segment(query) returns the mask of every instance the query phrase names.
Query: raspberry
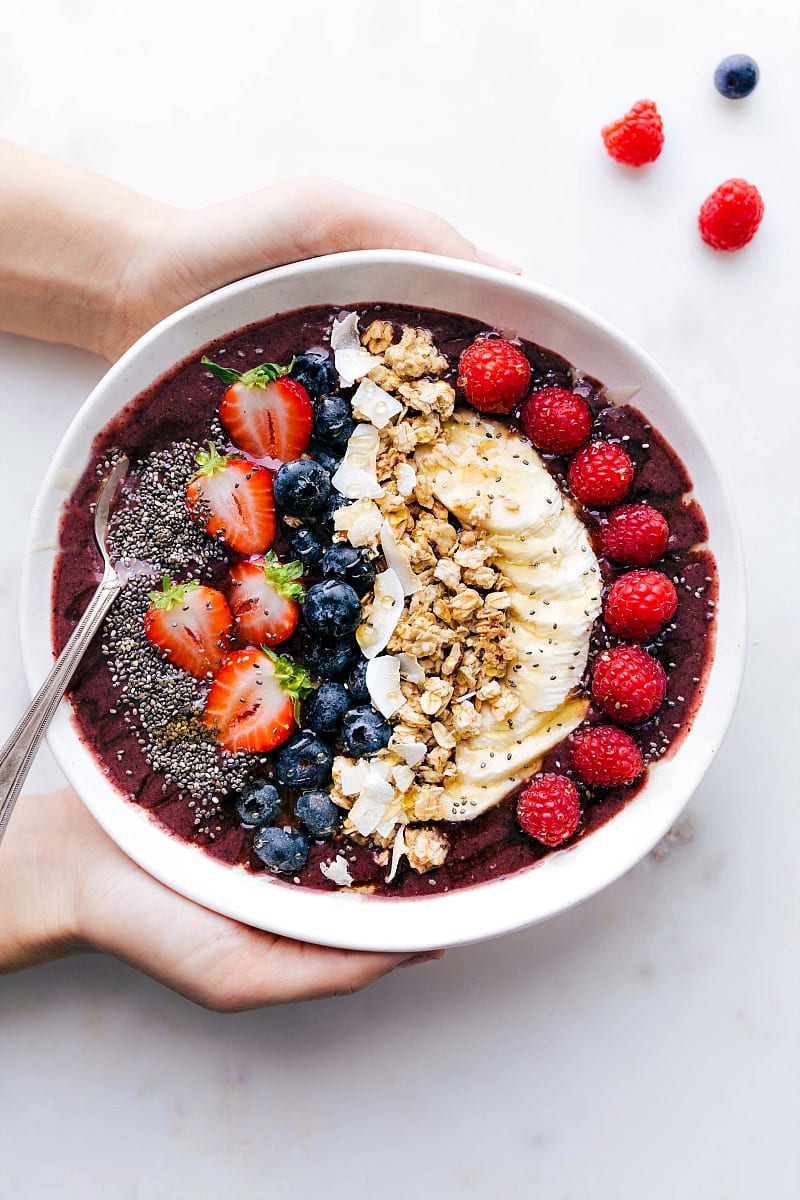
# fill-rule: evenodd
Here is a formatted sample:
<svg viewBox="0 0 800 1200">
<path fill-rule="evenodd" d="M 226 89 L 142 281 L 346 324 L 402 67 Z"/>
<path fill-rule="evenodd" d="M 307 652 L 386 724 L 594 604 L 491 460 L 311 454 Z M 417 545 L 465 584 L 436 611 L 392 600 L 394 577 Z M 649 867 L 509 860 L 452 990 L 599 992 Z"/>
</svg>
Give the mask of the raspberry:
<svg viewBox="0 0 800 1200">
<path fill-rule="evenodd" d="M 650 570 L 635 570 L 620 577 L 611 588 L 605 604 L 605 620 L 610 631 L 621 638 L 639 642 L 658 634 L 665 623 L 674 616 L 677 606 L 677 594 L 673 583 L 662 573 Z"/>
<path fill-rule="evenodd" d="M 665 554 L 669 537 L 669 527 L 664 517 L 656 509 L 645 503 L 620 507 L 611 512 L 607 522 L 600 532 L 600 549 L 605 556 L 621 565 L 642 567 L 651 565 Z"/>
<path fill-rule="evenodd" d="M 526 435 L 537 448 L 543 451 L 556 454 L 570 454 L 585 443 L 591 430 L 592 418 L 587 404 L 581 397 L 557 386 L 550 386 L 534 393 L 524 402 L 520 415 L 521 425 Z"/>
<path fill-rule="evenodd" d="M 526 394 L 529 386 L 531 370 L 528 360 L 519 348 L 500 338 L 479 338 L 460 355 L 458 385 L 463 389 L 468 400 L 478 411 L 493 413 L 509 413 Z"/>
<path fill-rule="evenodd" d="M 587 785 L 597 787 L 611 787 L 632 784 L 644 768 L 641 754 L 634 740 L 626 731 L 610 726 L 594 726 L 579 733 L 574 737 L 572 759 L 574 770 Z"/>
<path fill-rule="evenodd" d="M 578 792 L 573 782 L 565 776 L 545 773 L 536 776 L 520 796 L 517 803 L 517 816 L 523 830 L 538 841 L 548 846 L 559 845 L 576 831 L 580 820 L 580 805 Z"/>
<path fill-rule="evenodd" d="M 602 128 L 601 135 L 610 156 L 619 162 L 636 167 L 655 161 L 660 154 L 664 141 L 662 119 L 653 100 L 642 100 L 635 103 L 629 111 L 620 119 Z"/>
<path fill-rule="evenodd" d="M 699 227 L 702 239 L 715 250 L 734 251 L 746 245 L 754 236 L 763 216 L 764 208 L 763 201 L 757 189 L 743 179 L 731 179 L 721 184 L 704 202 L 699 213 Z"/>
<path fill-rule="evenodd" d="M 594 441 L 579 451 L 572 460 L 568 474 L 568 483 L 573 494 L 579 502 L 590 507 L 601 508 L 610 507 L 626 495 L 633 479 L 633 465 L 626 451 L 617 444 L 604 441 Z"/>
<path fill-rule="evenodd" d="M 621 645 L 599 655 L 595 663 L 592 684 L 592 698 L 605 713 L 621 724 L 635 723 L 649 719 L 662 704 L 666 690 L 666 674 L 661 664 L 638 646 Z"/>
</svg>

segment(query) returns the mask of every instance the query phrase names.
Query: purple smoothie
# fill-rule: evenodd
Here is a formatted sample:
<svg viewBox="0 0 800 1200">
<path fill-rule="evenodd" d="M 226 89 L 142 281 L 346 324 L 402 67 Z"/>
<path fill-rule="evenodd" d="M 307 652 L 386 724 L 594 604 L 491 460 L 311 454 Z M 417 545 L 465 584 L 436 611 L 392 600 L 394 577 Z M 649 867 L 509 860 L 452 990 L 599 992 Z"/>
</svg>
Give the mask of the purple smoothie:
<svg viewBox="0 0 800 1200">
<path fill-rule="evenodd" d="M 592 408 L 597 432 L 613 440 L 622 439 L 637 471 L 627 503 L 645 499 L 665 514 L 671 533 L 667 554 L 656 566 L 674 582 L 680 599 L 676 616 L 659 637 L 644 645 L 668 670 L 667 699 L 652 720 L 631 729 L 648 763 L 674 751 L 692 723 L 712 654 L 717 577 L 713 556 L 704 546 L 708 533 L 700 506 L 686 498 L 692 484 L 680 459 L 634 407 L 610 405 L 599 382 L 585 377 L 573 385 L 570 365 L 563 358 L 527 341 L 521 345 L 532 366 L 532 387 L 555 384 L 581 393 Z M 326 349 L 336 309 L 318 308 L 290 314 L 235 333 L 182 363 L 128 405 L 95 439 L 87 468 L 66 505 L 61 527 L 61 548 L 54 577 L 53 626 L 56 648 L 65 644 L 101 576 L 102 564 L 93 539 L 93 505 L 108 454 L 117 449 L 131 456 L 134 471 L 146 457 L 185 439 L 204 442 L 216 416 L 222 389 L 199 362 L 202 354 L 243 371 L 263 361 L 286 362 L 302 350 Z M 78 669 L 71 694 L 78 731 L 116 787 L 131 801 L 147 809 L 173 835 L 204 848 L 215 857 L 258 873 L 265 869 L 252 852 L 253 830 L 239 826 L 230 797 L 208 812 L 147 763 L 131 717 L 120 704 L 101 629 Z M 419 876 L 403 861 L 393 884 L 385 885 L 386 866 L 377 866 L 371 849 L 343 839 L 311 844 L 308 862 L 296 878 L 301 885 L 334 890 L 318 866 L 342 852 L 355 883 L 389 896 L 427 895 L 488 881 L 528 867 L 551 852 L 520 831 L 516 821 L 514 795 L 470 823 L 443 823 L 453 848 L 443 867 Z M 426 327 L 453 368 L 446 377 L 454 385 L 458 356 L 486 326 L 460 316 L 382 304 L 358 307 L 362 329 L 376 316 L 394 323 Z M 575 842 L 615 815 L 646 783 L 647 772 L 632 786 L 594 792 L 580 784 L 583 818 Z M 592 535 L 606 587 L 625 571 L 600 556 L 597 540 L 601 514 L 582 513 Z M 203 569 L 203 582 L 221 584 L 232 555 L 222 550 Z M 571 775 L 569 742 L 550 751 L 543 769 Z M 594 628 L 590 658 L 616 640 L 608 635 L 601 617 Z M 564 484 L 566 460 L 543 456 L 559 483 Z M 271 757 L 259 755 L 259 775 L 270 777 Z M 286 651 L 298 653 L 300 645 L 290 640 Z M 586 721 L 601 720 L 593 708 Z"/>
</svg>

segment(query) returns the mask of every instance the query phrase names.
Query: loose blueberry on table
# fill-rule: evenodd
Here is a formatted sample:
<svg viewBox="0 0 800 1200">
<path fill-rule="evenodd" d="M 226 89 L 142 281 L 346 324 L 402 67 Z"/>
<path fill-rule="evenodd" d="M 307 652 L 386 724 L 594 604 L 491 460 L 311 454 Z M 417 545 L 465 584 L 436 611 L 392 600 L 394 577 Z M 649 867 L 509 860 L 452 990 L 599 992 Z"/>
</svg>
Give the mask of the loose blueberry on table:
<svg viewBox="0 0 800 1200">
<path fill-rule="evenodd" d="M 99 566 L 91 532 L 91 505 L 110 462 L 124 451 L 134 465 L 109 527 L 110 552 L 134 574 L 76 675 L 72 700 L 80 732 L 116 786 L 171 833 L 227 863 L 297 886 L 362 889 L 392 896 L 429 896 L 513 873 L 586 836 L 630 802 L 691 725 L 712 653 L 717 581 L 705 523 L 681 461 L 643 415 L 552 352 L 457 315 L 373 303 L 350 311 L 310 308 L 234 334 L 180 365 L 108 424 L 65 511 L 54 592 L 54 640 L 62 647 L 88 601 Z M 661 149 L 658 117 L 645 105 L 607 137 L 626 162 Z"/>
</svg>

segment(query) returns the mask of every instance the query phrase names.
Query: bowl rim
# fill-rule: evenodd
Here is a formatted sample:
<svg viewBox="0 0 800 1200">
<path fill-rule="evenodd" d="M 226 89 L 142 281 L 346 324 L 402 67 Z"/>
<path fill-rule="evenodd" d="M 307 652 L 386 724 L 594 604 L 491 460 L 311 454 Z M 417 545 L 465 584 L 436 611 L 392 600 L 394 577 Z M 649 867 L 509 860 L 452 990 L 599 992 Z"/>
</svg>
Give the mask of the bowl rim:
<svg viewBox="0 0 800 1200">
<path fill-rule="evenodd" d="M 654 766 L 666 785 L 668 775 L 676 787 L 673 802 L 660 802 L 657 816 L 647 802 L 652 780 L 616 816 L 581 841 L 509 876 L 431 896 L 398 898 L 304 888 L 219 862 L 202 850 L 172 836 L 110 783 L 90 750 L 80 741 L 69 701 L 62 702 L 47 738 L 58 764 L 97 821 L 128 856 L 168 887 L 207 907 L 248 924 L 305 941 L 364 950 L 422 950 L 486 940 L 545 920 L 601 891 L 640 861 L 672 826 L 700 782 L 724 738 L 737 702 L 745 666 L 746 604 L 744 560 L 738 523 L 730 492 L 684 399 L 659 366 L 630 338 L 583 304 L 546 286 L 479 264 L 411 251 L 370 250 L 336 254 L 279 267 L 231 283 L 170 314 L 135 342 L 96 384 L 67 429 L 45 475 L 32 511 L 26 541 L 20 592 L 21 647 L 25 672 L 32 693 L 39 685 L 46 669 L 42 647 L 42 601 L 35 594 L 35 561 L 42 525 L 70 452 L 83 442 L 84 462 L 96 430 L 87 437 L 83 431 L 107 394 L 145 350 L 163 341 L 198 316 L 225 307 L 232 298 L 267 288 L 279 295 L 281 283 L 305 275 L 322 280 L 354 267 L 405 268 L 421 273 L 442 272 L 504 288 L 569 314 L 620 348 L 658 386 L 678 414 L 710 472 L 708 485 L 717 487 L 727 552 L 724 609 L 728 636 L 721 646 L 718 629 L 714 654 L 705 679 L 706 697 L 713 677 L 726 666 L 726 686 L 710 714 L 704 700 L 696 712 L 704 714 L 706 729 L 690 760 L 687 752 L 694 729 L 685 735 L 675 752 Z M 530 880 L 547 872 L 547 884 L 540 888 Z M 289 305 L 263 317 L 263 321 L 293 310 Z M 194 351 L 186 351 L 173 357 L 176 365 Z M 627 838 L 614 835 L 624 820 Z M 52 659 L 48 594 L 48 650 Z"/>
</svg>

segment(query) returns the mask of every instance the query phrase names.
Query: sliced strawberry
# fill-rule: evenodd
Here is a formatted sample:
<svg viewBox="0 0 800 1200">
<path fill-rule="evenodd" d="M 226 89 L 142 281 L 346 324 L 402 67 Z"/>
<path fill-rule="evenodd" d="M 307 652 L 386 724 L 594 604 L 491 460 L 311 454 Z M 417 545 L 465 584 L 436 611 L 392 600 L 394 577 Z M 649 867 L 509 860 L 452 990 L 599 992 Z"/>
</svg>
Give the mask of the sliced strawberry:
<svg viewBox="0 0 800 1200">
<path fill-rule="evenodd" d="M 284 462 L 298 459 L 309 444 L 313 420 L 313 409 L 308 393 L 303 385 L 288 376 L 293 363 L 286 367 L 265 363 L 244 373 L 214 363 L 205 356 L 201 362 L 221 380 L 229 385 L 220 403 L 219 416 L 234 443 L 247 453 L 258 458 L 269 458 Z"/>
<path fill-rule="evenodd" d="M 146 636 L 170 662 L 198 678 L 214 675 L 230 651 L 231 612 L 224 596 L 218 591 L 194 581 L 183 584 L 172 584 L 168 575 L 164 575 L 161 591 L 154 591 L 149 594 L 150 604 L 144 619 Z"/>
<path fill-rule="evenodd" d="M 300 615 L 300 602 L 305 597 L 305 591 L 299 580 L 304 566 L 299 560 L 281 564 L 272 550 L 265 557 L 237 563 L 231 571 L 228 598 L 233 615 L 237 634 L 243 642 L 264 646 L 275 646 L 289 638 L 297 627 Z"/>
<path fill-rule="evenodd" d="M 240 455 L 221 455 L 210 441 L 207 450 L 200 450 L 195 458 L 200 468 L 187 485 L 186 504 L 191 517 L 210 534 L 217 537 L 239 553 L 246 555 L 262 553 L 272 545 L 275 533 L 275 512 L 271 474 L 267 469 L 252 463 Z"/>
<path fill-rule="evenodd" d="M 206 704 L 205 724 L 216 732 L 220 746 L 232 751 L 266 752 L 287 740 L 299 719 L 299 701 L 315 690 L 305 670 L 286 658 L 269 651 L 251 647 L 233 653 L 219 671 L 211 686 Z"/>
</svg>

